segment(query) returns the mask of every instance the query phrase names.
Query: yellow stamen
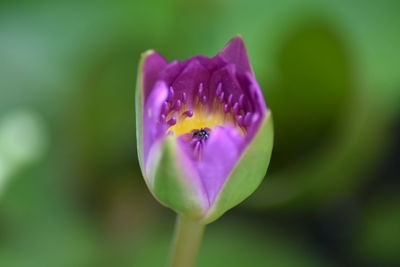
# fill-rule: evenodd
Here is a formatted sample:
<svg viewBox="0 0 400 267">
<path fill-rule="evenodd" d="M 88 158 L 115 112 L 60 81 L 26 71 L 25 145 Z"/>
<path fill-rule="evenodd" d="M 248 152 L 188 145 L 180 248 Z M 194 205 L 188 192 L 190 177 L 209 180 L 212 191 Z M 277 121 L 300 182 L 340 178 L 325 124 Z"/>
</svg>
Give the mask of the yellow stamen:
<svg viewBox="0 0 400 267">
<path fill-rule="evenodd" d="M 204 108 L 200 108 L 194 110 L 192 117 L 187 117 L 184 115 L 180 117 L 177 121 L 177 123 L 169 128 L 169 131 L 171 131 L 177 136 L 187 133 L 191 133 L 191 131 L 195 129 L 208 128 L 212 129 L 216 126 L 221 126 L 225 125 L 224 113 L 217 112 L 219 113 L 207 114 Z"/>
</svg>

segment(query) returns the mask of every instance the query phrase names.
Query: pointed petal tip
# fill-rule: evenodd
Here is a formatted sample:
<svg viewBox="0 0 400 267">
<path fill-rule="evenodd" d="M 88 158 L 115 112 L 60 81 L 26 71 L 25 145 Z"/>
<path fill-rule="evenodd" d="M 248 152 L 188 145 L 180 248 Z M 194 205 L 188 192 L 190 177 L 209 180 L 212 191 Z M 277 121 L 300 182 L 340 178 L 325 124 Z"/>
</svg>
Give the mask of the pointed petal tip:
<svg viewBox="0 0 400 267">
<path fill-rule="evenodd" d="M 168 62 L 158 53 L 153 50 L 147 50 L 141 54 L 141 58 L 139 66 L 138 74 L 140 79 L 142 79 L 142 82 L 141 86 L 143 91 L 142 96 L 146 99 L 149 95 L 159 77 L 162 70 L 167 66 Z"/>
<path fill-rule="evenodd" d="M 239 34 L 238 34 L 232 38 L 218 54 L 222 58 L 229 63 L 233 63 L 236 67 L 239 72 L 246 72 L 248 71 L 252 73 L 252 70 L 250 65 L 248 56 L 244 41 L 241 35 Z"/>
<path fill-rule="evenodd" d="M 243 38 L 240 34 L 238 34 L 236 35 L 228 41 L 228 42 L 220 52 L 220 54 L 226 55 L 233 52 L 242 52 L 240 53 L 246 52 L 245 44 Z"/>
<path fill-rule="evenodd" d="M 154 53 L 156 53 L 155 50 L 151 49 L 149 49 L 141 53 L 141 56 L 144 57 L 145 57 Z"/>
<path fill-rule="evenodd" d="M 230 41 L 231 42 L 233 41 L 240 42 L 243 44 L 244 47 L 244 43 L 243 36 L 239 33 L 235 35 Z"/>
<path fill-rule="evenodd" d="M 154 56 L 157 57 L 162 58 L 162 56 L 155 51 L 156 50 L 150 49 L 148 50 L 147 50 L 141 53 L 140 56 L 141 62 L 145 63 L 150 58 Z"/>
<path fill-rule="evenodd" d="M 153 61 L 157 61 L 162 64 L 167 64 L 167 62 L 162 55 L 157 52 L 154 50 L 152 49 L 148 49 L 150 50 L 147 50 L 142 53 L 141 54 L 141 59 L 144 63 L 150 60 Z"/>
<path fill-rule="evenodd" d="M 142 57 L 145 57 L 155 54 L 159 56 L 161 56 L 160 54 L 153 49 L 148 49 L 143 52 L 141 54 Z"/>
</svg>

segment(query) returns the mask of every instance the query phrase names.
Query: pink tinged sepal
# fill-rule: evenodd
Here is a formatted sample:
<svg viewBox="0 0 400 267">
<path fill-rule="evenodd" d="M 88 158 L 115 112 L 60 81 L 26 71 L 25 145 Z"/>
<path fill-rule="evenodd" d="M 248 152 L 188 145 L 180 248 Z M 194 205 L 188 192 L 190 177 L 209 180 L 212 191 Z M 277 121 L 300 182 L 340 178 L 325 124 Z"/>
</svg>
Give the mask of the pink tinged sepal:
<svg viewBox="0 0 400 267">
<path fill-rule="evenodd" d="M 197 219 L 203 218 L 208 206 L 208 202 L 202 188 L 201 182 L 192 164 L 186 156 L 178 142 L 180 141 L 172 136 L 167 136 L 161 141 L 160 146 L 152 148 L 159 150 L 151 153 L 148 163 L 148 179 L 152 181 L 149 188 L 156 199 L 164 205 L 172 209 L 176 212 L 190 218 Z"/>
<path fill-rule="evenodd" d="M 273 145 L 273 126 L 272 117 L 270 111 L 267 111 L 260 125 L 258 130 L 251 141 L 245 149 L 228 176 L 218 193 L 214 202 L 203 219 L 204 223 L 209 223 L 217 219 L 227 211 L 240 203 L 255 191 L 264 178 L 269 164 Z"/>
</svg>

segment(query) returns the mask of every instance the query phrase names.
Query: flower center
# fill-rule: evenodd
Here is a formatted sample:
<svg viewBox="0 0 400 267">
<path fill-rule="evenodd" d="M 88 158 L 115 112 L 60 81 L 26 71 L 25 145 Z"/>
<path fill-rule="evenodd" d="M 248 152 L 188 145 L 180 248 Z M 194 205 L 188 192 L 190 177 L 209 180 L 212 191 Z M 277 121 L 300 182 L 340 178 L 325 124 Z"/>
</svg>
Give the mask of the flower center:
<svg viewBox="0 0 400 267">
<path fill-rule="evenodd" d="M 202 141 L 207 139 L 212 129 L 217 126 L 225 126 L 230 125 L 235 127 L 245 136 L 247 128 L 251 123 L 253 113 L 249 110 L 250 106 L 248 101 L 243 94 L 235 95 L 232 93 L 229 94 L 222 89 L 222 82 L 218 84 L 214 91 L 205 90 L 201 82 L 198 88 L 189 98 L 186 91 L 176 92 L 172 86 L 169 89 L 167 100 L 162 104 L 160 118 L 160 123 L 167 123 L 167 131 L 175 136 L 193 133 L 193 137 L 198 137 L 199 133 L 202 137 Z"/>
<path fill-rule="evenodd" d="M 201 128 L 200 130 L 196 130 L 198 129 L 192 131 L 193 133 L 192 137 L 193 139 L 206 140 L 209 138 L 210 133 L 210 129 L 208 128 Z"/>
<path fill-rule="evenodd" d="M 175 125 L 170 126 L 168 130 L 172 132 L 177 136 L 188 133 L 192 132 L 192 130 L 209 128 L 210 130 L 216 126 L 220 126 L 225 124 L 223 114 L 216 113 L 212 114 L 208 114 L 201 110 L 194 110 L 193 114 L 190 118 L 187 114 L 182 114 L 178 118 Z"/>
</svg>

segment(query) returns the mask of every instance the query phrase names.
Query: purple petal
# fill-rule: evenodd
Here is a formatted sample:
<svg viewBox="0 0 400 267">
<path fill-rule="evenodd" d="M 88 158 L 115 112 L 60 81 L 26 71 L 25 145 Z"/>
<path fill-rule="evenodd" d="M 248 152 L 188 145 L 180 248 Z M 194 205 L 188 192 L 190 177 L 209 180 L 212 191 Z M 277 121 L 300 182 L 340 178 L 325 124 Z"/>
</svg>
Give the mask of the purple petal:
<svg viewBox="0 0 400 267">
<path fill-rule="evenodd" d="M 196 56 L 187 60 L 193 60 L 195 59 L 203 65 L 208 71 L 212 72 L 226 65 L 226 61 L 220 57 L 218 56 L 212 57 L 214 58 L 210 58 L 203 56 Z"/>
<path fill-rule="evenodd" d="M 235 165 L 243 150 L 246 141 L 238 132 L 235 128 L 229 127 L 215 127 L 212 131 L 207 141 L 201 146 L 201 158 L 197 159 L 193 156 L 193 152 L 190 140 L 189 143 L 184 135 L 179 138 L 182 149 L 185 153 L 186 157 L 191 163 L 202 184 L 204 193 L 207 197 L 210 206 L 212 205 L 221 188 Z"/>
<path fill-rule="evenodd" d="M 198 60 L 194 59 L 189 61 L 187 65 L 173 83 L 172 86 L 178 93 L 177 95 L 181 95 L 183 91 L 188 95 L 188 99 L 192 99 L 192 97 L 195 93 L 200 83 L 204 83 L 208 82 L 209 76 L 209 72 Z"/>
<path fill-rule="evenodd" d="M 147 56 L 143 66 L 143 96 L 145 100 L 149 95 L 155 84 L 159 79 L 161 71 L 166 67 L 168 63 L 162 56 L 157 53 L 153 51 L 149 51 L 150 55 Z"/>
<path fill-rule="evenodd" d="M 248 87 L 248 92 L 252 101 L 252 102 L 256 109 L 256 111 L 260 112 L 264 116 L 267 110 L 267 106 L 264 99 L 261 88 L 256 80 L 256 79 L 252 73 L 245 73 L 245 77 L 247 78 L 248 82 L 247 89 Z"/>
<path fill-rule="evenodd" d="M 245 72 L 252 72 L 247 53 L 243 40 L 242 40 L 241 36 L 237 36 L 232 39 L 229 42 L 219 53 L 218 56 L 219 56 L 229 63 L 235 64 L 237 71 L 242 73 Z"/>
<path fill-rule="evenodd" d="M 241 86 L 236 77 L 236 68 L 234 64 L 229 64 L 219 69 L 214 72 L 213 73 L 210 79 L 210 87 L 214 89 L 215 93 L 217 88 L 220 83 L 222 84 L 222 90 L 228 95 L 232 94 L 237 97 L 241 94 L 243 90 Z"/>
<path fill-rule="evenodd" d="M 246 78 L 247 78 L 249 82 L 248 87 L 251 94 L 251 98 L 254 103 L 259 111 L 263 114 L 267 111 L 267 106 L 265 103 L 264 97 L 262 93 L 261 89 L 256 79 L 252 73 L 246 73 Z"/>
<path fill-rule="evenodd" d="M 186 139 L 182 136 L 177 139 L 177 148 L 180 153 L 177 153 L 178 157 L 177 158 L 177 163 L 183 174 L 187 179 L 190 184 L 191 184 L 193 188 L 196 188 L 199 193 L 198 194 L 201 198 L 201 202 L 203 202 L 205 208 L 209 208 L 210 204 L 207 191 L 203 179 L 198 170 L 198 161 L 193 159 L 191 149 Z"/>
<path fill-rule="evenodd" d="M 160 80 L 163 80 L 166 84 L 170 86 L 176 79 L 185 67 L 188 64 L 185 62 L 181 62 L 177 60 L 173 60 L 175 61 L 170 62 L 160 75 Z"/>
<path fill-rule="evenodd" d="M 159 123 L 161 111 L 163 104 L 166 99 L 168 94 L 168 89 L 164 82 L 159 82 L 154 86 L 147 99 L 144 105 L 143 116 L 143 146 L 144 164 L 145 167 L 149 156 L 149 152 L 155 141 L 165 135 L 166 128 L 166 124 Z"/>
<path fill-rule="evenodd" d="M 244 76 L 246 92 L 251 104 L 254 109 L 250 120 L 248 117 L 247 122 L 251 125 L 246 129 L 248 129 L 246 137 L 249 141 L 253 138 L 255 133 L 257 132 L 259 127 L 262 120 L 266 114 L 267 108 L 261 89 L 258 84 L 253 74 L 248 72 Z"/>
<path fill-rule="evenodd" d="M 237 130 L 231 127 L 224 128 L 222 127 L 215 127 L 206 143 L 203 151 L 202 158 L 197 164 L 198 170 L 209 199 L 210 204 L 214 203 L 215 199 L 224 183 L 240 157 L 245 139 L 239 134 Z"/>
</svg>

